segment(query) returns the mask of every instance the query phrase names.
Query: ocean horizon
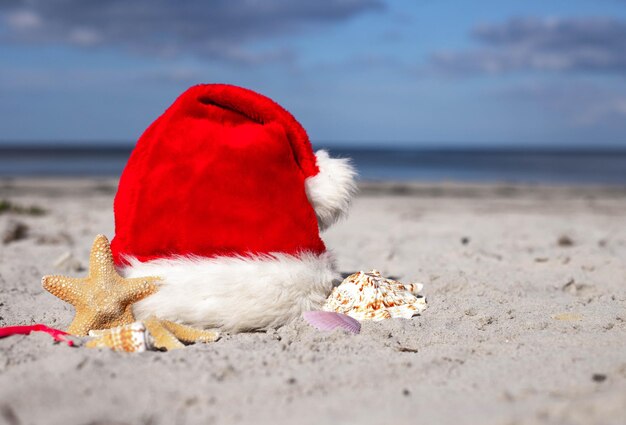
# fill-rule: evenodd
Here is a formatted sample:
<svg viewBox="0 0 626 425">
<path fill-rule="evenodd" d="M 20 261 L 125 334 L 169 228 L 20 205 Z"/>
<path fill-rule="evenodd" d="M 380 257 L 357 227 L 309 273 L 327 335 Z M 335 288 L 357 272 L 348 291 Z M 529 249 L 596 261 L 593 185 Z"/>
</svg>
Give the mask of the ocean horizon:
<svg viewBox="0 0 626 425">
<path fill-rule="evenodd" d="M 598 149 L 553 147 L 539 148 L 448 147 L 442 148 L 423 147 L 411 148 L 397 147 L 385 148 L 337 146 L 314 143 L 314 149 L 328 149 L 332 156 L 351 158 L 359 173 L 359 179 L 366 181 L 416 181 L 433 182 L 452 181 L 456 182 L 582 184 L 626 185 L 626 149 Z M 114 177 L 120 175 L 133 148 L 131 144 L 45 144 L 29 143 L 0 145 L 0 177 Z"/>
</svg>

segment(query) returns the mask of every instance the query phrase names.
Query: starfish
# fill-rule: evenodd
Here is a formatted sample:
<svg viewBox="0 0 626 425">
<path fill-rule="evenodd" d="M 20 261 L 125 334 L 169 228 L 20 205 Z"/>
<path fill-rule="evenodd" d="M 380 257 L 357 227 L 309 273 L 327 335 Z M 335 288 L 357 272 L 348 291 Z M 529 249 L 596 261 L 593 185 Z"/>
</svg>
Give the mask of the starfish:
<svg viewBox="0 0 626 425">
<path fill-rule="evenodd" d="M 109 241 L 104 235 L 97 235 L 91 248 L 88 277 L 82 278 L 74 278 L 62 276 L 44 276 L 42 280 L 42 287 L 57 297 L 75 306 L 75 316 L 67 331 L 71 334 L 78 336 L 85 336 L 92 329 L 106 329 L 135 322 L 132 312 L 132 304 L 156 292 L 158 277 L 124 278 L 119 275 L 115 269 Z"/>
</svg>

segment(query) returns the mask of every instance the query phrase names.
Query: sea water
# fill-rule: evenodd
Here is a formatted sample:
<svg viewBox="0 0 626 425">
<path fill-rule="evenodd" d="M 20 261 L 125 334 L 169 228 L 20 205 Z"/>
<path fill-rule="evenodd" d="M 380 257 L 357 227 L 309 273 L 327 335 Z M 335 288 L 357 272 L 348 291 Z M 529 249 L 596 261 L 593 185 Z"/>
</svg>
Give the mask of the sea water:
<svg viewBox="0 0 626 425">
<path fill-rule="evenodd" d="M 450 181 L 476 182 L 543 183 L 626 185 L 626 150 L 518 149 L 456 148 L 436 149 L 413 148 L 351 148 L 326 146 L 332 156 L 351 158 L 358 170 L 360 179 L 371 181 L 423 181 L 427 182 Z M 6 177 L 33 176 L 119 176 L 125 165 L 132 149 L 130 145 L 106 145 L 64 146 L 43 145 L 35 146 L 31 144 L 26 146 L 0 146 L 0 176 Z"/>
</svg>

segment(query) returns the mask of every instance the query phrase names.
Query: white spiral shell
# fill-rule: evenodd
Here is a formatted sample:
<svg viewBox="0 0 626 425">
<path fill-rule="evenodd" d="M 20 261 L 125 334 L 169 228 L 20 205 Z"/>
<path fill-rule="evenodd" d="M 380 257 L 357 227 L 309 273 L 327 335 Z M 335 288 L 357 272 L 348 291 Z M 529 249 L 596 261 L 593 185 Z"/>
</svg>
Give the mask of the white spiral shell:
<svg viewBox="0 0 626 425">
<path fill-rule="evenodd" d="M 418 294 L 424 286 L 419 283 L 404 284 L 395 280 L 384 278 L 376 269 L 369 272 L 358 272 L 347 277 L 338 287 L 334 288 L 322 309 L 326 311 L 332 311 L 344 314 L 358 320 L 372 320 L 376 321 L 391 318 L 410 318 L 422 312 L 427 306 L 425 297 Z"/>
</svg>

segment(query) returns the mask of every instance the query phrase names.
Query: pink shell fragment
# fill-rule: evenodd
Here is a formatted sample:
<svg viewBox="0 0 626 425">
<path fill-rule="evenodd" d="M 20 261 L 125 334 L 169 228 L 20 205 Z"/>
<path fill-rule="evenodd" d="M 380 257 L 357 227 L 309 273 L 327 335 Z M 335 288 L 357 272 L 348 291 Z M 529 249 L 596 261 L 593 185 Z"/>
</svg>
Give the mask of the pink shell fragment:
<svg viewBox="0 0 626 425">
<path fill-rule="evenodd" d="M 319 330 L 326 331 L 330 331 L 339 328 L 343 329 L 356 334 L 360 333 L 361 326 L 358 321 L 344 314 L 334 312 L 316 311 L 307 311 L 302 314 L 303 318 L 311 325 Z"/>
</svg>

